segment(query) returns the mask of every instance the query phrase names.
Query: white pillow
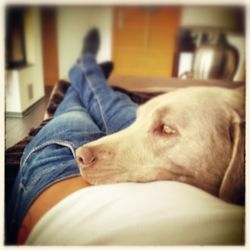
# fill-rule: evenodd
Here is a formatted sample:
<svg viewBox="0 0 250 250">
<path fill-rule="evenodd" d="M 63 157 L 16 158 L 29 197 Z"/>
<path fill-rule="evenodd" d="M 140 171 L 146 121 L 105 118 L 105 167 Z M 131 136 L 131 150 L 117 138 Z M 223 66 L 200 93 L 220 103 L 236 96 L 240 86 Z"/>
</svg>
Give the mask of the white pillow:
<svg viewBox="0 0 250 250">
<path fill-rule="evenodd" d="M 142 184 L 136 183 L 124 183 L 109 185 L 91 186 L 78 191 L 72 194 L 59 203 L 44 215 L 37 224 L 32 231 L 26 242 L 27 245 L 214 245 L 218 245 L 244 244 L 244 208 L 224 202 L 201 190 L 192 186 L 178 182 L 168 181 L 161 181 L 157 182 L 147 183 Z"/>
</svg>

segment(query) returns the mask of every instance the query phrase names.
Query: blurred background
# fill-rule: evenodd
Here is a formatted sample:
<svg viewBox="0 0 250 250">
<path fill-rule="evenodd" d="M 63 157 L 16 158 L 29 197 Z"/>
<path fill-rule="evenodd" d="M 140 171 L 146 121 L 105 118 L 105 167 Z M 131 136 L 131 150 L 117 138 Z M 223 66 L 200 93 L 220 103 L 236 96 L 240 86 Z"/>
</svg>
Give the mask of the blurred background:
<svg viewBox="0 0 250 250">
<path fill-rule="evenodd" d="M 14 6 L 8 5 L 6 9 L 5 60 L 5 75 L 6 117 L 24 117 L 33 106 L 49 94 L 54 85 L 61 79 L 67 79 L 69 69 L 79 56 L 82 46 L 82 39 L 85 33 L 92 27 L 97 27 L 101 35 L 101 47 L 97 58 L 97 62 L 113 61 L 115 67 L 110 78 L 111 80 L 126 76 L 163 78 L 194 79 L 206 80 L 210 79 L 234 81 L 245 81 L 245 7 L 229 6 L 80 6 Z M 14 127 L 13 119 L 9 119 L 6 128 Z"/>
</svg>

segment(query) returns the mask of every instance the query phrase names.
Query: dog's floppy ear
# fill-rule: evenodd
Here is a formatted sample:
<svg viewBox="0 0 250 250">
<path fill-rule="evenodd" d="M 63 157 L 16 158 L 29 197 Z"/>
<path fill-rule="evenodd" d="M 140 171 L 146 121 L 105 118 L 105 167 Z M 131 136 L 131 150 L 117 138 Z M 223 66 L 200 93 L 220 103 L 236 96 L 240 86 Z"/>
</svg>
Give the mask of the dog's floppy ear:
<svg viewBox="0 0 250 250">
<path fill-rule="evenodd" d="M 234 203 L 243 205 L 245 201 L 245 123 L 244 110 L 244 106 L 240 100 L 241 105 L 238 101 L 238 108 L 234 107 L 234 111 L 233 120 L 231 124 L 230 131 L 233 147 L 230 161 L 228 166 L 223 177 L 219 192 L 219 197 L 227 201 Z M 240 89 L 237 94 L 244 91 L 244 89 Z M 240 98 L 244 99 L 244 95 Z"/>
</svg>

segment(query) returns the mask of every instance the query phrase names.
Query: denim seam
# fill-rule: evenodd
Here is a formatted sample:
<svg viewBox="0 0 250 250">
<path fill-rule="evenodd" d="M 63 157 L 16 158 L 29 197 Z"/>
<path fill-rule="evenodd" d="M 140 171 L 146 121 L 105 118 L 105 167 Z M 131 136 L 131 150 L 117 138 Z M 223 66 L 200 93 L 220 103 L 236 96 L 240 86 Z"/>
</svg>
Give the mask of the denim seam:
<svg viewBox="0 0 250 250">
<path fill-rule="evenodd" d="M 105 131 L 107 135 L 108 131 L 108 128 L 106 122 L 104 118 L 104 114 L 102 108 L 102 104 L 101 106 L 100 100 L 91 81 L 89 78 L 85 68 L 82 64 L 80 65 L 84 75 L 85 75 L 87 82 L 89 86 L 92 91 L 92 93 L 93 93 L 99 107 L 99 108 L 101 115 L 105 128 L 106 131 Z"/>
<path fill-rule="evenodd" d="M 40 149 L 45 147 L 51 144 L 57 144 L 59 145 L 68 147 L 71 151 L 75 159 L 75 153 L 74 146 L 76 149 L 76 146 L 74 144 L 67 141 L 59 140 L 52 140 L 50 141 L 49 141 L 33 148 L 26 157 L 23 161 L 20 167 L 22 168 L 25 164 L 28 159 L 31 155 L 33 153 L 38 150 L 40 150 Z"/>
</svg>

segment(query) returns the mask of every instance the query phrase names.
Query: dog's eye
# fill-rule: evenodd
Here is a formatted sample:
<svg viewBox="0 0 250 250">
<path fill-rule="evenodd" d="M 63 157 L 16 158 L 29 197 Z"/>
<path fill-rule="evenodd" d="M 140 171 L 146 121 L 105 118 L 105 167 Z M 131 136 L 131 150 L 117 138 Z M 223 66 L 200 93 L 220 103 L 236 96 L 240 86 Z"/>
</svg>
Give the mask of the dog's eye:
<svg viewBox="0 0 250 250">
<path fill-rule="evenodd" d="M 177 130 L 168 125 L 164 124 L 163 124 L 161 128 L 161 132 L 164 134 L 169 136 L 170 135 L 176 134 L 177 131 L 175 131 Z"/>
</svg>

